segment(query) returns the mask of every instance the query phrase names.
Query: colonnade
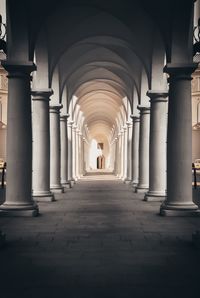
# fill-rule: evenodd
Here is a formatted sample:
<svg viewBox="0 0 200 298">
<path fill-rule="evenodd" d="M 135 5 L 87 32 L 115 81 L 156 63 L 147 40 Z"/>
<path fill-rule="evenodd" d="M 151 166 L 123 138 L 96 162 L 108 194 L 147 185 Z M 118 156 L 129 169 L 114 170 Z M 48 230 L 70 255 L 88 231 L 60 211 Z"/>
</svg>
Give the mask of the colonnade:
<svg viewBox="0 0 200 298">
<path fill-rule="evenodd" d="M 144 202 L 161 201 L 160 215 L 181 216 L 195 215 L 199 214 L 197 205 L 192 201 L 192 177 L 191 158 L 192 154 L 191 113 L 191 75 L 196 67 L 195 63 L 189 64 L 168 64 L 163 70 L 169 74 L 169 91 L 163 90 L 151 90 L 147 91 L 147 95 L 150 99 L 150 106 L 138 105 L 139 113 L 130 115 L 132 119 L 131 166 L 130 171 L 130 162 L 126 162 L 127 172 L 131 172 L 131 179 L 134 192 L 140 193 L 144 193 Z M 119 153 L 120 149 L 123 156 L 126 149 L 126 156 L 129 156 L 129 151 L 123 143 L 123 138 L 124 128 L 123 125 L 117 139 L 117 143 L 119 164 L 116 168 L 116 176 L 123 178 L 121 169 L 124 163 L 120 158 Z"/>
<path fill-rule="evenodd" d="M 10 215 L 38 215 L 38 208 L 37 201 L 54 201 L 54 193 L 62 193 L 64 189 L 72 186 L 86 171 L 85 163 L 88 153 L 87 142 L 80 129 L 69 114 L 62 114 L 62 104 L 49 104 L 50 97 L 53 93 L 52 89 L 42 90 L 30 90 L 30 74 L 35 68 L 33 63 L 22 64 L 12 64 L 7 61 L 2 64 L 8 72 L 9 84 L 8 118 L 7 155 L 7 186 L 6 201 L 0 208 L 1 212 Z M 114 136 L 113 142 L 115 146 L 112 154 L 115 154 L 114 169 L 115 174 L 127 183 L 131 183 L 135 192 L 144 193 L 144 200 L 149 201 L 156 200 L 163 201 L 160 210 L 160 215 L 183 215 L 194 214 L 198 208 L 192 201 L 191 146 L 191 75 L 195 68 L 196 64 L 170 64 L 165 67 L 165 71 L 169 74 L 169 91 L 150 90 L 146 93 L 150 99 L 150 106 L 138 105 L 139 115 L 130 114 L 130 120 L 124 124 Z M 33 100 L 31 113 L 31 93 Z M 32 157 L 32 140 L 33 142 L 33 160 Z"/>
</svg>

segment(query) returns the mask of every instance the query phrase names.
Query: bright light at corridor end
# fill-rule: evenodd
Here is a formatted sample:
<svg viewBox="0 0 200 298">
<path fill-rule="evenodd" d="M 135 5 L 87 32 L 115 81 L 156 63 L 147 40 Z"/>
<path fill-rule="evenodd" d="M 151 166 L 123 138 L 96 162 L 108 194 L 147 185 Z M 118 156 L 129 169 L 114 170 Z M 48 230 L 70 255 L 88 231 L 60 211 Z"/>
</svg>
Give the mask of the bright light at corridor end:
<svg viewBox="0 0 200 298">
<path fill-rule="evenodd" d="M 89 169 L 92 170 L 102 169 L 107 170 L 111 170 L 110 159 L 110 148 L 104 144 L 103 144 L 104 146 L 102 150 L 98 145 L 99 144 L 96 139 L 92 139 L 90 144 L 89 155 Z M 99 162 L 98 160 L 99 157 Z"/>
</svg>

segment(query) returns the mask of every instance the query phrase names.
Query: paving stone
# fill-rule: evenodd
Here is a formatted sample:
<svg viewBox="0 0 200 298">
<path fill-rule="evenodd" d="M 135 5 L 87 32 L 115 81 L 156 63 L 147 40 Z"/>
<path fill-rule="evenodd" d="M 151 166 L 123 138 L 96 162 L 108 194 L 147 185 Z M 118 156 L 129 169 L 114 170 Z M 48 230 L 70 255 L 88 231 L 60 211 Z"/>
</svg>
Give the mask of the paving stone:
<svg viewBox="0 0 200 298">
<path fill-rule="evenodd" d="M 73 189 L 68 189 L 66 193 L 56 195 L 56 202 L 46 203 L 39 203 L 41 215 L 37 218 L 0 218 L 0 227 L 6 235 L 7 241 L 6 246 L 0 251 L 1 261 L 0 271 L 1 293 L 1 298 L 31 297 L 46 298 L 63 298 L 146 298 L 150 297 L 193 298 L 197 297 L 199 278 L 200 251 L 192 242 L 192 235 L 196 230 L 200 230 L 200 218 L 159 217 L 158 212 L 160 204 L 156 202 L 143 202 L 143 195 L 134 193 L 130 185 L 126 185 L 110 176 L 107 182 L 108 176 L 101 176 L 101 181 L 86 177 L 75 185 Z"/>
</svg>

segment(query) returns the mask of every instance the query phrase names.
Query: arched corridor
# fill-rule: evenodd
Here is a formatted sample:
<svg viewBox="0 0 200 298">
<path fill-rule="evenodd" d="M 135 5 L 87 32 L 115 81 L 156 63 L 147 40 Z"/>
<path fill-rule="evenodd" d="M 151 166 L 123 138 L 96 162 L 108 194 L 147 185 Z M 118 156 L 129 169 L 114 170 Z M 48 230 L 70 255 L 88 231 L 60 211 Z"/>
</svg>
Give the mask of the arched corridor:
<svg viewBox="0 0 200 298">
<path fill-rule="evenodd" d="M 94 177 L 95 173 L 82 179 L 73 189 L 69 189 L 66 193 L 56 195 L 56 202 L 50 203 L 40 203 L 41 216 L 37 218 L 16 218 L 11 221 L 6 218 L 0 218 L 1 226 L 8 236 L 6 247 L 1 252 L 1 297 L 45 297 L 112 298 L 124 298 L 169 297 L 173 298 L 182 297 L 197 297 L 199 289 L 199 248 L 195 248 L 191 242 L 191 235 L 195 226 L 200 228 L 199 218 L 175 218 L 158 216 L 159 203 L 155 202 L 150 206 L 143 201 L 141 194 L 133 194 L 130 186 L 122 183 L 110 174 L 101 174 Z"/>
<path fill-rule="evenodd" d="M 192 201 L 192 167 L 191 158 L 192 154 L 191 76 L 198 66 L 193 57 L 192 45 L 193 41 L 192 30 L 199 17 L 199 2 L 194 3 L 188 0 L 183 3 L 178 0 L 163 6 L 156 0 L 142 2 L 137 0 L 121 2 L 117 6 L 113 0 L 111 6 L 105 1 L 86 2 L 77 0 L 75 4 L 62 1 L 58 3 L 53 0 L 33 1 L 22 1 L 18 4 L 12 0 L 1 0 L 4 9 L 3 20 L 8 23 L 1 43 L 6 46 L 1 64 L 8 73 L 7 154 L 7 182 L 6 201 L 0 207 L 1 213 L 8 215 L 25 215 L 38 216 L 39 210 L 38 201 L 54 201 L 54 194 L 63 192 L 89 171 L 97 169 L 97 157 L 102 154 L 105 158 L 105 169 L 111 171 L 126 183 L 132 183 L 134 192 L 143 193 L 146 201 L 162 201 L 160 209 L 161 215 L 192 215 L 198 214 L 198 206 Z M 95 148 L 94 143 L 103 144 L 104 149 Z M 36 14 L 38 22 L 34 23 Z"/>
<path fill-rule="evenodd" d="M 198 297 L 198 272 L 200 237 L 200 88 L 200 0 L 142 0 L 59 0 L 0 0 L 0 85 L 0 172 L 2 177 L 0 193 L 0 254 L 2 261 L 0 268 L 0 297 L 17 297 L 118 298 L 175 297 Z"/>
</svg>

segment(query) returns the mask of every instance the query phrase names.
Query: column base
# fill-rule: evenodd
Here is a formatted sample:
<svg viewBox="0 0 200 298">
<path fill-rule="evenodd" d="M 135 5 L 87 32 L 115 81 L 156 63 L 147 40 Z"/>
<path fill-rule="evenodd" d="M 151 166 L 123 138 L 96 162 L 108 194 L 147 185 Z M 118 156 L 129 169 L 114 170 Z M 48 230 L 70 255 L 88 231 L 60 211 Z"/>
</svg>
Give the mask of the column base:
<svg viewBox="0 0 200 298">
<path fill-rule="evenodd" d="M 74 186 L 75 182 L 73 179 L 71 180 L 70 181 L 71 188 Z"/>
<path fill-rule="evenodd" d="M 124 182 L 126 184 L 131 184 L 131 180 L 125 179 Z"/>
<path fill-rule="evenodd" d="M 1 231 L 0 232 L 0 248 L 4 246 L 5 244 L 6 238 L 5 234 Z"/>
<path fill-rule="evenodd" d="M 193 203 L 189 204 L 170 204 L 165 201 L 161 204 L 160 211 L 160 215 L 163 216 L 181 216 L 185 217 L 190 216 L 200 216 L 200 210 L 199 210 L 197 205 Z"/>
<path fill-rule="evenodd" d="M 78 179 L 76 178 L 78 177 L 74 178 L 70 181 L 73 181 L 73 185 L 77 183 Z"/>
<path fill-rule="evenodd" d="M 144 201 L 149 202 L 157 201 L 157 202 L 161 201 L 161 202 L 165 200 L 166 198 L 166 194 L 165 192 L 153 191 L 149 191 L 145 194 L 144 199 Z"/>
<path fill-rule="evenodd" d="M 148 189 L 148 185 L 139 185 L 135 188 L 135 192 L 138 193 L 146 193 L 147 192 L 149 188 Z"/>
<path fill-rule="evenodd" d="M 16 205 L 12 204 L 8 204 L 4 203 L 4 204 L 0 206 L 0 216 L 11 217 L 25 217 L 30 216 L 35 217 L 39 215 L 39 209 L 36 203 L 30 204 L 21 204 Z"/>
<path fill-rule="evenodd" d="M 65 189 L 69 189 L 73 186 L 71 186 L 71 181 L 67 181 L 69 182 L 62 183 L 62 185 Z"/>
<path fill-rule="evenodd" d="M 131 183 L 132 185 L 133 192 L 136 192 L 136 190 L 138 186 L 138 182 L 131 181 L 133 182 Z"/>
<path fill-rule="evenodd" d="M 54 194 L 52 192 L 48 191 L 39 191 L 41 192 L 37 191 L 39 192 L 33 192 L 33 199 L 38 202 L 50 202 L 55 201 Z"/>
<path fill-rule="evenodd" d="M 138 185 L 138 181 L 131 181 L 131 183 L 133 187 L 137 187 Z"/>
<path fill-rule="evenodd" d="M 63 193 L 64 192 L 64 188 L 60 185 L 53 185 L 51 186 L 50 184 L 50 188 L 51 192 L 56 194 L 59 193 Z"/>
</svg>

